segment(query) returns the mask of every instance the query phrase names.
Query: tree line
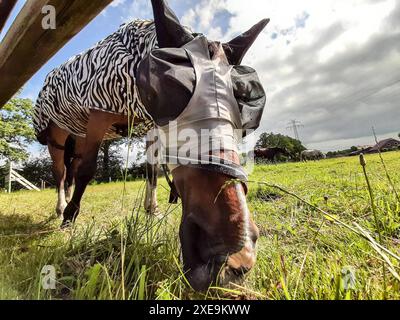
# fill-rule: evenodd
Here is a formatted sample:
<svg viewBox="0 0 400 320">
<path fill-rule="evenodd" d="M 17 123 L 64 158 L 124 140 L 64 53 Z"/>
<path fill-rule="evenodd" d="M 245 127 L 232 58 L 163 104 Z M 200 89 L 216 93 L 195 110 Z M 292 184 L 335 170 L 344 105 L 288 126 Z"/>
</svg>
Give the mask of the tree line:
<svg viewBox="0 0 400 320">
<path fill-rule="evenodd" d="M 269 133 L 262 133 L 259 138 L 255 145 L 255 149 L 270 148 L 281 148 L 286 150 L 289 155 L 289 157 L 283 155 L 279 155 L 276 159 L 277 162 L 285 161 L 290 160 L 295 161 L 299 161 L 301 152 L 307 149 L 306 147 L 302 145 L 301 141 L 293 138 L 289 136 L 281 134 L 276 134 L 271 132 Z"/>
</svg>

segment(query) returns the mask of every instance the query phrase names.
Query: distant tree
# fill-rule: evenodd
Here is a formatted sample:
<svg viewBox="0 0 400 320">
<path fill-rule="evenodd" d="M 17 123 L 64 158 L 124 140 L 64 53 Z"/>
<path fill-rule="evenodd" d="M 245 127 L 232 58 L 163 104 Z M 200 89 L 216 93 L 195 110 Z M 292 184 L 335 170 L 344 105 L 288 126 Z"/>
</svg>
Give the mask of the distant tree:
<svg viewBox="0 0 400 320">
<path fill-rule="evenodd" d="M 111 180 L 115 180 L 122 179 L 123 174 L 122 173 L 123 158 L 118 148 L 124 143 L 124 139 L 114 139 L 112 140 L 104 140 L 100 148 L 97 163 L 97 169 L 95 177 L 95 180 L 99 182 L 108 182 L 111 178 Z"/>
<path fill-rule="evenodd" d="M 33 104 L 30 99 L 12 98 L 0 111 L 0 160 L 8 159 L 14 161 L 24 160 L 28 158 L 27 145 L 33 141 L 35 137 L 32 122 L 32 116 Z"/>
<path fill-rule="evenodd" d="M 333 158 L 335 156 L 335 152 L 329 151 L 328 153 L 327 151 L 326 157 L 329 158 Z"/>
<path fill-rule="evenodd" d="M 134 162 L 128 170 L 128 174 L 130 178 L 137 179 L 141 179 L 145 177 L 146 177 L 146 164 L 145 162 L 139 163 Z"/>
<path fill-rule="evenodd" d="M 133 148 L 135 149 L 136 157 L 132 164 L 131 165 L 128 170 L 128 176 L 132 179 L 141 179 L 145 177 L 146 177 L 147 171 L 146 160 L 147 162 L 146 151 L 146 139 L 142 138 L 142 139 L 139 138 L 131 140 L 132 149 Z"/>
<path fill-rule="evenodd" d="M 96 174 L 94 178 L 95 182 L 108 182 L 110 179 L 114 181 L 123 179 L 124 175 L 125 161 L 120 151 L 120 146 L 127 142 L 127 139 L 105 140 L 100 148 Z M 47 186 L 54 186 L 55 182 L 52 173 L 52 159 L 45 153 L 40 156 L 40 157 L 23 162 L 21 169 L 19 171 L 24 177 L 37 186 L 41 186 L 41 180 L 45 181 Z M 133 178 L 141 178 L 145 173 L 145 163 L 139 164 L 134 163 L 131 167 L 128 168 L 128 173 Z M 132 142 L 135 148 L 139 148 L 139 150 L 143 147 L 143 143 L 136 140 Z M 0 168 L 0 176 L 5 176 L 7 173 L 5 168 Z M 138 159 L 143 156 L 143 152 L 139 151 L 138 154 Z M 0 179 L 0 187 L 4 187 L 3 180 Z"/>
<path fill-rule="evenodd" d="M 280 134 L 268 133 L 262 133 L 259 139 L 256 144 L 256 148 L 268 148 L 277 147 L 284 148 L 294 157 L 299 157 L 300 153 L 307 148 L 302 145 L 300 141 L 291 137 L 284 135 Z"/>
<path fill-rule="evenodd" d="M 327 158 L 331 158 L 347 156 L 354 152 L 355 152 L 359 150 L 356 146 L 352 146 L 351 148 L 342 150 L 333 151 L 329 151 L 326 155 Z"/>
<path fill-rule="evenodd" d="M 52 159 L 48 156 L 45 156 L 37 158 L 24 162 L 20 172 L 22 176 L 37 186 L 40 186 L 42 180 L 45 181 L 46 185 L 50 187 L 51 186 L 55 186 L 55 181 L 53 177 L 52 170 Z"/>
<path fill-rule="evenodd" d="M 144 155 L 145 143 L 145 139 L 134 138 L 130 138 L 128 141 L 128 138 L 105 140 L 100 147 L 97 165 L 97 171 L 94 179 L 98 182 L 107 182 L 111 179 L 112 180 L 119 180 L 124 178 L 127 159 L 124 158 L 120 151 L 122 145 L 129 143 L 130 147 L 136 150 L 137 155 L 136 163 L 140 162 Z M 128 174 L 130 173 L 129 162 L 128 164 Z"/>
</svg>

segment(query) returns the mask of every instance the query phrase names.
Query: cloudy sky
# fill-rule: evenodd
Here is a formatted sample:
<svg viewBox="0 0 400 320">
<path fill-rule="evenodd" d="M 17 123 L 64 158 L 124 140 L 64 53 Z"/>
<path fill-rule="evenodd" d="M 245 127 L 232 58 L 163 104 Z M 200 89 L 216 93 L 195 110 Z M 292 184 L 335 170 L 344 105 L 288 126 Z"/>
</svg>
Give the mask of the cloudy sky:
<svg viewBox="0 0 400 320">
<path fill-rule="evenodd" d="M 170 4 L 184 24 L 214 40 L 228 40 L 244 31 L 263 18 L 270 18 L 271 22 L 260 36 L 242 63 L 254 67 L 258 72 L 266 90 L 268 100 L 261 127 L 257 132 L 278 132 L 294 136 L 288 127 L 291 120 L 298 120 L 303 126 L 299 127 L 300 138 L 307 147 L 325 151 L 372 143 L 372 125 L 380 138 L 395 137 L 400 130 L 400 12 L 400 1 L 391 0 L 202 0 L 170 0 Z M 121 23 L 137 18 L 152 18 L 149 0 L 115 0 L 112 4 L 53 58 L 26 85 L 22 95 L 35 99 L 47 73 L 73 55 L 84 50 L 114 31 Z M 16 11 L 23 5 L 24 1 L 19 1 Z"/>
</svg>

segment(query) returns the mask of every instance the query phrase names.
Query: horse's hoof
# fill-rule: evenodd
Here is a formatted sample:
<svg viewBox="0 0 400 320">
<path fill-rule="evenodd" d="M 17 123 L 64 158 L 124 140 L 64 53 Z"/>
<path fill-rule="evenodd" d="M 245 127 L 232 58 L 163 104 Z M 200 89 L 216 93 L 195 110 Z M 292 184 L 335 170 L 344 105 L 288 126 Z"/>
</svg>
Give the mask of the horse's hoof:
<svg viewBox="0 0 400 320">
<path fill-rule="evenodd" d="M 67 224 L 68 224 L 68 226 L 74 222 L 75 222 L 76 218 L 79 213 L 79 206 L 78 206 L 72 202 L 70 202 L 66 207 L 63 213 L 64 220 L 63 221 L 62 225 Z"/>
<path fill-rule="evenodd" d="M 61 225 L 60 228 L 64 230 L 65 229 L 71 228 L 73 224 L 74 223 L 70 220 L 64 220 Z"/>
<path fill-rule="evenodd" d="M 160 218 L 162 214 L 161 213 L 161 212 L 157 206 L 156 208 L 148 209 L 146 209 L 146 212 L 147 216 L 156 218 Z"/>
<path fill-rule="evenodd" d="M 66 207 L 67 207 L 67 203 L 66 203 L 62 205 L 59 205 L 56 207 L 56 211 L 57 217 L 60 217 L 63 213 Z"/>
</svg>

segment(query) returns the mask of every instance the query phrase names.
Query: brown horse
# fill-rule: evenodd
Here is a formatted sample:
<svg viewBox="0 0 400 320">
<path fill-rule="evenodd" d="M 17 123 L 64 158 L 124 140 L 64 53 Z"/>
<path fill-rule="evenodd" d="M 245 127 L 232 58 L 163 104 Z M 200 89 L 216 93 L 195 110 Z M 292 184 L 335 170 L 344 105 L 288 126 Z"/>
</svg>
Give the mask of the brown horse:
<svg viewBox="0 0 400 320">
<path fill-rule="evenodd" d="M 221 285 L 238 280 L 253 267 L 256 259 L 256 243 L 259 233 L 251 217 L 246 201 L 247 185 L 243 182 L 229 182 L 234 178 L 242 176 L 238 153 L 235 148 L 221 147 L 217 150 L 212 150 L 213 156 L 230 164 L 224 167 L 217 164 L 195 165 L 179 165 L 171 169 L 175 190 L 182 202 L 183 214 L 179 232 L 182 248 L 182 254 L 185 272 L 190 284 L 197 290 L 204 290 L 218 279 Z M 179 23 L 177 18 L 163 0 L 152 0 L 155 26 L 159 49 L 155 49 L 139 67 L 136 75 L 138 80 L 136 84 L 144 105 L 158 127 L 162 127 L 182 114 L 189 103 L 195 104 L 194 109 L 204 107 L 191 99 L 195 96 L 202 98 L 198 87 L 203 85 L 211 92 L 210 97 L 216 98 L 215 89 L 231 104 L 226 107 L 240 112 L 232 90 L 249 89 L 252 85 L 216 88 L 215 84 L 210 85 L 200 82 L 204 74 L 198 74 L 195 64 L 206 64 L 205 70 L 215 78 L 220 79 L 219 86 L 227 79 L 220 70 L 232 70 L 232 66 L 239 66 L 245 54 L 269 20 L 263 20 L 247 32 L 227 43 L 222 44 L 210 41 L 191 33 Z M 74 222 L 79 213 L 80 203 L 87 185 L 95 174 L 97 155 L 102 142 L 111 127 L 123 127 L 140 125 L 134 117 L 95 110 L 91 110 L 86 123 L 86 137 L 72 136 L 70 132 L 51 122 L 41 138 L 47 142 L 59 191 L 57 209 L 58 213 L 63 212 L 63 228 Z M 156 165 L 152 163 L 148 165 L 149 171 L 148 194 L 146 208 L 156 207 L 155 187 L 157 182 Z M 231 129 L 231 122 L 214 119 L 212 128 Z M 75 180 L 75 188 L 72 193 L 72 180 Z M 216 65 L 216 68 L 210 71 L 209 65 Z M 167 72 L 175 67 L 178 72 Z M 67 179 L 68 183 L 66 194 L 64 192 Z M 240 72 L 250 72 L 243 67 Z M 160 67 L 152 68 L 161 61 Z"/>
<path fill-rule="evenodd" d="M 273 147 L 271 148 L 265 148 L 255 149 L 254 151 L 254 155 L 256 159 L 265 159 L 271 162 L 275 162 L 277 156 L 279 155 L 283 155 L 289 157 L 290 157 L 290 153 L 284 148 L 277 147 Z"/>
</svg>

